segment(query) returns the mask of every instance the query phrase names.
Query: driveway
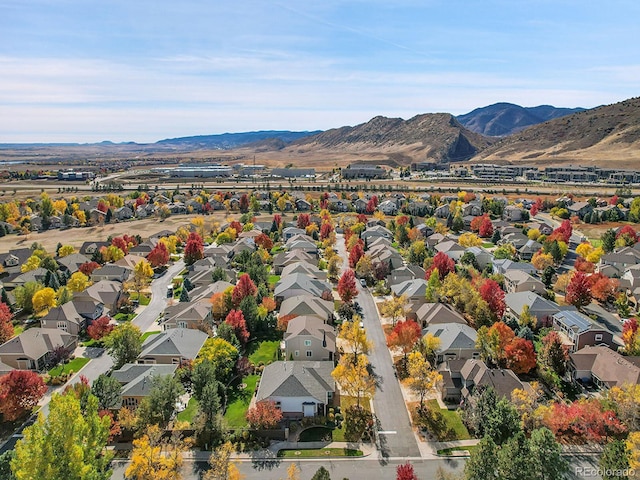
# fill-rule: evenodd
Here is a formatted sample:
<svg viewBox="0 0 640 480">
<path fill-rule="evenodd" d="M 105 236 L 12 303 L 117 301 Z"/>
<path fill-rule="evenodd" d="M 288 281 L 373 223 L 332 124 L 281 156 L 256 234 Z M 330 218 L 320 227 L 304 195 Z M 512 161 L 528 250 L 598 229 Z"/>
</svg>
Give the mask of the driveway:
<svg viewBox="0 0 640 480">
<path fill-rule="evenodd" d="M 359 293 L 356 299 L 363 311 L 363 322 L 368 338 L 373 342 L 374 348 L 368 357 L 378 381 L 378 387 L 373 399 L 373 406 L 378 422 L 381 454 L 385 457 L 420 457 L 420 451 L 410 421 L 398 380 L 394 373 L 391 355 L 386 345 L 386 340 L 375 302 L 369 290 L 358 285 Z M 342 270 L 348 269 L 348 259 L 343 234 L 337 235 L 336 249 L 338 253 L 344 260 Z"/>
</svg>

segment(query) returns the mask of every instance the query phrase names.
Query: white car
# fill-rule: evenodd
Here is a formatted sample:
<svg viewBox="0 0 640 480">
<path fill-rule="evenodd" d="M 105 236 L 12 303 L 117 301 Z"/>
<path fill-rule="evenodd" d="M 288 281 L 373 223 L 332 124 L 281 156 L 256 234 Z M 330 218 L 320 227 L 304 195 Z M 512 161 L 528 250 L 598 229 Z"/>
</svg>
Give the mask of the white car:
<svg viewBox="0 0 640 480">
<path fill-rule="evenodd" d="M 366 280 L 364 279 L 360 279 L 360 282 L 361 286 L 366 288 L 367 286 Z"/>
</svg>

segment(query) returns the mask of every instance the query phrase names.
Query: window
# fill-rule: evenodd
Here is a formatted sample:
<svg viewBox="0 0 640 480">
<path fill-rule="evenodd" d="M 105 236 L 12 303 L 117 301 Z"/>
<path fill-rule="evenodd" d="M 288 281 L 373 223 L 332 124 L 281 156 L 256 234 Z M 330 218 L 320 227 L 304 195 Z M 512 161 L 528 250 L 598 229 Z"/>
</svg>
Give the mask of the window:
<svg viewBox="0 0 640 480">
<path fill-rule="evenodd" d="M 304 340 L 304 346 L 311 346 L 312 343 L 311 340 Z"/>
<path fill-rule="evenodd" d="M 127 397 L 123 399 L 123 406 L 130 408 L 136 408 L 138 405 L 138 400 L 135 398 L 129 397 Z"/>
<path fill-rule="evenodd" d="M 595 337 L 595 341 L 602 341 L 603 337 L 603 335 L 601 334 L 596 334 Z"/>
<path fill-rule="evenodd" d="M 295 350 L 294 356 L 295 355 L 297 358 L 299 355 L 299 350 Z"/>
<path fill-rule="evenodd" d="M 179 328 L 186 329 L 187 327 L 187 322 L 185 321 L 180 321 L 177 323 L 177 327 Z"/>
<path fill-rule="evenodd" d="M 57 324 L 57 329 L 63 330 L 63 331 L 67 332 L 68 330 L 67 322 L 63 321 L 58 321 Z"/>
<path fill-rule="evenodd" d="M 307 350 L 306 352 L 306 356 L 308 357 L 312 357 L 313 353 L 313 351 Z"/>
<path fill-rule="evenodd" d="M 180 358 L 172 358 L 172 364 L 180 364 Z"/>
</svg>

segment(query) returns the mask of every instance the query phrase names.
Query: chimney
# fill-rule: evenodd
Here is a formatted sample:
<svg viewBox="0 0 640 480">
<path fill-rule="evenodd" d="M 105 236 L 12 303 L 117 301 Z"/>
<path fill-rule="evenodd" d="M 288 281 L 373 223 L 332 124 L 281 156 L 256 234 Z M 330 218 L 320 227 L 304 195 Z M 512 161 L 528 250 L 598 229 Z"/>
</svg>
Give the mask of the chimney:
<svg viewBox="0 0 640 480">
<path fill-rule="evenodd" d="M 322 345 L 325 349 L 327 347 L 326 336 L 326 331 L 323 331 L 323 338 Z"/>
</svg>

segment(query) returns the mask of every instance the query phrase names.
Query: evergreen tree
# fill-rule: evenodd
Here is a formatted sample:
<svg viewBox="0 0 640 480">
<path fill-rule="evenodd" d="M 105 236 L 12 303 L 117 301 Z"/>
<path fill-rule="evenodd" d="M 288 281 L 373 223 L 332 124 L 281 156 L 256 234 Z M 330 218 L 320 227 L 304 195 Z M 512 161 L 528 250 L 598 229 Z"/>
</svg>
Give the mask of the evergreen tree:
<svg viewBox="0 0 640 480">
<path fill-rule="evenodd" d="M 179 302 L 188 302 L 191 300 L 190 299 L 187 288 L 183 286 L 179 299 Z"/>
</svg>

